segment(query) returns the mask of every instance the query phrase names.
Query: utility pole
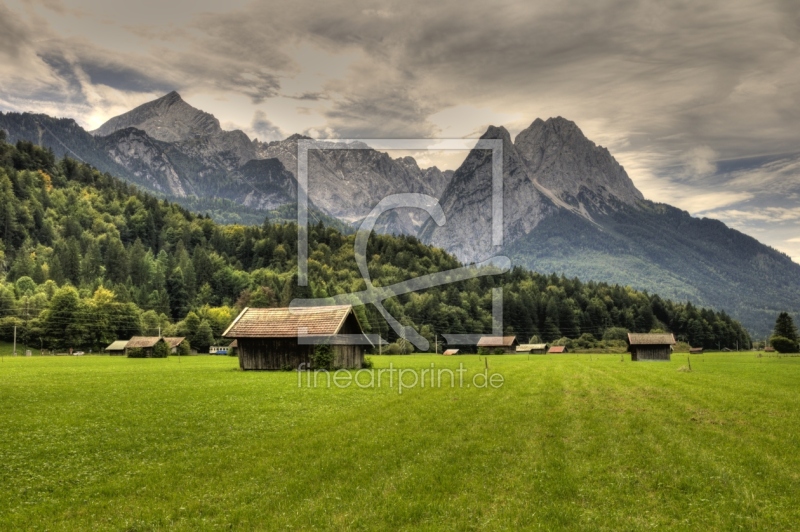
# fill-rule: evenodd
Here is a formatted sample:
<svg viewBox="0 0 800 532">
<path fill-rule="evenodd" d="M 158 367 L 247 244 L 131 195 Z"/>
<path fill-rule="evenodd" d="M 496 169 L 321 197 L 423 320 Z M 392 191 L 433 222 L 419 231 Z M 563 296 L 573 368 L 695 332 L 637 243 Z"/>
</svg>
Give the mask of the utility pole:
<svg viewBox="0 0 800 532">
<path fill-rule="evenodd" d="M 434 334 L 435 340 L 435 354 L 439 355 L 438 354 L 438 336 L 435 332 Z"/>
<path fill-rule="evenodd" d="M 16 356 L 16 339 L 17 327 L 15 324 L 14 328 L 13 337 L 13 356 Z"/>
</svg>

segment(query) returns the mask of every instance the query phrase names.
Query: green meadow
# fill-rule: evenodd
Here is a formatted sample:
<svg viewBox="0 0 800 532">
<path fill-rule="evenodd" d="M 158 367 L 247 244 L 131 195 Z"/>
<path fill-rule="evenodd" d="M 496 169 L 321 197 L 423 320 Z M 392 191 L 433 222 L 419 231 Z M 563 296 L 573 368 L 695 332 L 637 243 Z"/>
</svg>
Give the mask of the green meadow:
<svg viewBox="0 0 800 532">
<path fill-rule="evenodd" d="M 689 372 L 686 355 L 675 355 L 670 363 L 634 363 L 621 355 L 479 356 L 444 357 L 432 355 L 373 357 L 373 376 L 383 369 L 465 368 L 463 386 L 417 386 L 399 393 L 396 383 L 379 387 L 326 387 L 324 378 L 311 387 L 295 372 L 241 372 L 235 358 L 203 356 L 161 359 L 133 359 L 102 357 L 9 357 L 9 346 L 3 346 L 4 358 L 0 366 L 0 530 L 193 530 L 238 529 L 515 530 L 524 529 L 643 530 L 792 530 L 800 520 L 800 358 L 757 358 L 754 353 L 693 355 Z M 475 374 L 486 370 L 503 376 L 502 387 L 473 387 Z M 369 382 L 365 371 L 358 382 Z"/>
</svg>

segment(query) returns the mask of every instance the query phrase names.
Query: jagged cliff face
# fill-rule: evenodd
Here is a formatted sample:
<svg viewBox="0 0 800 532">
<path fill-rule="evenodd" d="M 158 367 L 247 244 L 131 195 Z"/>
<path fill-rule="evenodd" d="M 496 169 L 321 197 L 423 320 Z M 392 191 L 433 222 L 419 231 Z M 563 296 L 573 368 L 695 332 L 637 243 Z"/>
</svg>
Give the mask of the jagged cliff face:
<svg viewBox="0 0 800 532">
<path fill-rule="evenodd" d="M 194 191 L 186 186 L 178 171 L 168 155 L 169 146 L 164 143 L 154 140 L 143 131 L 133 128 L 126 128 L 98 140 L 100 145 L 114 162 L 127 169 L 135 178 L 138 183 L 147 187 L 169 195 L 181 198 Z"/>
<path fill-rule="evenodd" d="M 391 194 L 411 192 L 423 193 L 439 199 L 453 172 L 443 172 L 436 168 L 420 169 L 415 160 L 409 157 L 395 159 L 384 153 L 369 149 L 317 149 L 308 151 L 308 196 L 310 201 L 325 213 L 352 224 L 366 217 L 380 200 Z M 416 234 L 424 220 L 421 212 L 413 209 L 398 209 L 393 215 L 384 217 L 378 227 L 382 231 L 409 234 Z M 263 145 L 258 150 L 259 157 L 279 159 L 287 169 L 297 174 L 297 142 L 302 136 L 295 135 L 285 140 Z"/>
<path fill-rule="evenodd" d="M 623 169 L 605 148 L 599 147 L 585 137 L 574 123 L 559 117 L 544 121 L 537 119 L 512 142 L 509 133 L 502 127 L 490 127 L 482 138 L 503 140 L 504 241 L 507 245 L 530 233 L 540 222 L 561 208 L 596 223 L 592 216 L 616 210 L 621 204 L 635 206 L 643 197 Z M 456 172 L 441 201 L 448 223 L 439 229 L 429 221 L 420 233 L 423 240 L 452 252 L 462 260 L 468 262 L 484 260 L 496 251 L 491 249 L 491 151 L 475 149 Z"/>
<path fill-rule="evenodd" d="M 480 262 L 494 255 L 498 250 L 492 247 L 492 150 L 473 150 L 454 174 L 440 201 L 446 217 L 446 223 L 439 228 L 431 219 L 423 226 L 420 236 L 422 240 L 449 251 L 465 262 Z M 523 161 L 511 140 L 508 131 L 501 127 L 490 127 L 481 138 L 486 139 L 500 139 L 503 143 L 503 242 L 512 241 L 529 232 L 554 209 L 529 178 Z"/>
<path fill-rule="evenodd" d="M 586 138 L 574 122 L 558 117 L 544 121 L 537 119 L 529 127 L 518 134 L 514 142 L 517 152 L 524 161 L 529 177 L 540 187 L 550 192 L 563 202 L 579 209 L 603 208 L 618 201 L 632 205 L 643 198 L 622 167 L 605 148 L 596 145 Z"/>
</svg>

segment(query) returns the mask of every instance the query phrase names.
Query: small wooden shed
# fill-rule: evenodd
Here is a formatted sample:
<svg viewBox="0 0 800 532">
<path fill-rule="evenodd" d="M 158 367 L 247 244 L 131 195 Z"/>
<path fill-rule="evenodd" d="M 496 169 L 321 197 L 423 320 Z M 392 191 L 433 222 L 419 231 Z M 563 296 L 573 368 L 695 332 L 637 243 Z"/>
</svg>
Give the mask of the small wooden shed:
<svg viewBox="0 0 800 532">
<path fill-rule="evenodd" d="M 545 354 L 547 351 L 547 344 L 521 344 L 516 347 L 516 352 L 518 353 L 541 354 Z"/>
<path fill-rule="evenodd" d="M 459 349 L 447 349 L 441 354 L 445 356 L 450 356 L 457 355 L 459 351 Z"/>
<path fill-rule="evenodd" d="M 170 350 L 170 354 L 177 354 L 178 350 L 178 346 L 185 340 L 185 337 L 163 337 L 162 339 L 166 342 Z"/>
<path fill-rule="evenodd" d="M 690 354 L 702 354 L 704 353 L 704 349 L 701 347 L 690 347 L 690 351 L 689 349 Z"/>
<path fill-rule="evenodd" d="M 334 367 L 348 369 L 360 368 L 363 363 L 365 349 L 369 344 L 351 305 L 337 306 L 277 308 L 245 308 L 223 334 L 223 337 L 235 339 L 241 370 L 280 370 L 288 367 L 297 368 L 302 364 L 311 367 L 311 357 L 319 343 L 329 344 L 334 352 Z"/>
<path fill-rule="evenodd" d="M 481 348 L 482 347 L 488 349 L 493 352 L 496 350 L 502 349 L 504 353 L 508 354 L 511 353 L 515 353 L 518 343 L 515 336 L 485 336 L 480 338 L 477 347 Z"/>
<path fill-rule="evenodd" d="M 548 354 L 563 354 L 568 353 L 568 348 L 565 346 L 553 346 L 548 350 Z"/>
<path fill-rule="evenodd" d="M 144 336 L 133 336 L 127 343 L 125 349 L 125 354 L 128 355 L 128 352 L 132 349 L 139 349 L 143 351 L 145 357 L 149 358 L 153 356 L 153 350 L 156 344 L 161 338 L 157 336 L 150 337 Z"/>
<path fill-rule="evenodd" d="M 113 342 L 103 350 L 110 355 L 125 355 L 125 349 L 129 341 L 123 340 L 118 340 Z"/>
<path fill-rule="evenodd" d="M 676 342 L 672 333 L 628 333 L 628 340 L 629 345 L 628 350 L 632 356 L 632 361 L 667 361 L 671 360 L 672 347 Z"/>
<path fill-rule="evenodd" d="M 127 343 L 125 347 L 125 355 L 128 355 L 128 351 L 131 349 L 141 349 L 144 353 L 145 358 L 149 358 L 153 357 L 155 345 L 162 340 L 167 346 L 171 354 L 176 354 L 178 346 L 185 340 L 185 337 L 169 337 L 147 336 L 133 336 Z"/>
</svg>

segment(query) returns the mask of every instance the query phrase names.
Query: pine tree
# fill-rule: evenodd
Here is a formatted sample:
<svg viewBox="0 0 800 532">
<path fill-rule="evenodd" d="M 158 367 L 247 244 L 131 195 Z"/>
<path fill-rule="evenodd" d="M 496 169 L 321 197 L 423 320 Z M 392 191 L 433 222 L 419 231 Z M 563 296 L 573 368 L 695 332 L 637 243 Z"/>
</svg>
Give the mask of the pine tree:
<svg viewBox="0 0 800 532">
<path fill-rule="evenodd" d="M 126 281 L 128 276 L 128 256 L 121 241 L 116 238 L 111 238 L 107 244 L 106 253 L 106 275 L 108 279 L 114 283 L 122 283 Z"/>
<path fill-rule="evenodd" d="M 798 342 L 798 332 L 791 316 L 786 312 L 781 312 L 776 321 L 774 332 L 774 336 L 786 338 L 796 343 Z"/>
<path fill-rule="evenodd" d="M 180 267 L 177 267 L 170 275 L 166 283 L 167 291 L 169 298 L 171 316 L 176 320 L 185 315 L 188 310 L 189 302 L 189 298 L 184 280 L 183 273 Z"/>
<path fill-rule="evenodd" d="M 214 338 L 212 329 L 208 321 L 202 320 L 190 343 L 194 349 L 195 349 L 200 353 L 206 353 L 209 351 L 209 347 L 214 344 Z"/>
</svg>

